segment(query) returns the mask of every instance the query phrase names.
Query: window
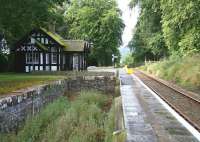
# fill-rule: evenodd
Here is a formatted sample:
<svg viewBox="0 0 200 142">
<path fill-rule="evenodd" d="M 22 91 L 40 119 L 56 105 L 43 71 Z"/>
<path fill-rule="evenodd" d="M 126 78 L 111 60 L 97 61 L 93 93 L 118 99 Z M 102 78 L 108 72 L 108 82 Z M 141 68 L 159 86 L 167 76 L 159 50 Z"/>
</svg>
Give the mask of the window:
<svg viewBox="0 0 200 142">
<path fill-rule="evenodd" d="M 56 53 L 52 53 L 52 64 L 57 64 L 57 54 Z"/>
<path fill-rule="evenodd" d="M 35 39 L 31 37 L 31 44 L 35 44 Z"/>
<path fill-rule="evenodd" d="M 51 47 L 51 52 L 57 52 L 57 49 L 55 47 Z"/>
<path fill-rule="evenodd" d="M 79 62 L 79 58 L 77 54 L 74 54 L 73 57 L 73 68 L 74 70 L 78 70 Z"/>
<path fill-rule="evenodd" d="M 47 52 L 46 57 L 46 64 L 49 64 L 49 54 Z"/>
<path fill-rule="evenodd" d="M 26 64 L 39 64 L 39 53 L 26 53 Z"/>
</svg>

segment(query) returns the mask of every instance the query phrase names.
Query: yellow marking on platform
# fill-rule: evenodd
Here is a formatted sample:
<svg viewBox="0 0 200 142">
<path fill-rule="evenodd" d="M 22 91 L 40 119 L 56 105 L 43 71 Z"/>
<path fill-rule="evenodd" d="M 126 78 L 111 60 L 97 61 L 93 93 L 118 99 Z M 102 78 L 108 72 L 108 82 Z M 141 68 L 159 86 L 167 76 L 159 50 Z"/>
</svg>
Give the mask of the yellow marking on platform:
<svg viewBox="0 0 200 142">
<path fill-rule="evenodd" d="M 128 68 L 126 64 L 124 68 L 128 75 L 129 74 L 133 74 L 134 72 L 135 71 L 131 68 Z"/>
</svg>

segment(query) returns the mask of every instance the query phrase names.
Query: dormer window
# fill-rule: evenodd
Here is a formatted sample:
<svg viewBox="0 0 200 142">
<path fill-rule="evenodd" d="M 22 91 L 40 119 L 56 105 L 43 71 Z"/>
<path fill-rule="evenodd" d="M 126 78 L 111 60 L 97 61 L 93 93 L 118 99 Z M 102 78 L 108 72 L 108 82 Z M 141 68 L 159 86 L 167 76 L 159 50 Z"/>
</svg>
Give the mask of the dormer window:
<svg viewBox="0 0 200 142">
<path fill-rule="evenodd" d="M 35 44 L 35 39 L 33 38 L 31 38 L 31 44 Z"/>
</svg>

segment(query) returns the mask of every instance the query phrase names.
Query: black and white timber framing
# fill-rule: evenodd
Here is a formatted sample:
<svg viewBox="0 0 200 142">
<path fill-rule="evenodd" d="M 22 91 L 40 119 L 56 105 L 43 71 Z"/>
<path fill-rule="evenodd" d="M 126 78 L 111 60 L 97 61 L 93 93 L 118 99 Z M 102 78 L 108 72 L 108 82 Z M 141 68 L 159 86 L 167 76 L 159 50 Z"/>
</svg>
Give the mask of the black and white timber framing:
<svg viewBox="0 0 200 142">
<path fill-rule="evenodd" d="M 46 31 L 45 29 L 40 28 L 38 29 L 34 29 L 23 38 L 15 44 L 14 50 L 15 62 L 15 71 L 18 72 L 44 71 L 54 71 L 77 70 L 85 70 L 87 67 L 87 63 L 86 59 L 90 49 L 90 45 L 88 42 L 81 40 L 65 40 L 58 35 L 57 34 Z"/>
</svg>

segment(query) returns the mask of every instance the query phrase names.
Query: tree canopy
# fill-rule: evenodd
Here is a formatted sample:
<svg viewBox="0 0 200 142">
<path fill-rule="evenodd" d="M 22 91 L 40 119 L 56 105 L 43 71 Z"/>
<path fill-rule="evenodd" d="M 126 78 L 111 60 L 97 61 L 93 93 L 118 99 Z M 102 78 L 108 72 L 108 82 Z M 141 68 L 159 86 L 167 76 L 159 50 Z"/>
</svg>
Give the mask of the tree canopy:
<svg viewBox="0 0 200 142">
<path fill-rule="evenodd" d="M 27 32 L 31 30 L 32 28 L 41 26 L 43 27 L 47 27 L 51 24 L 56 23 L 58 23 L 62 21 L 63 16 L 58 14 L 57 9 L 63 4 L 64 0 L 13 0 L 1 0 L 0 3 L 0 32 L 5 34 L 5 36 L 10 43 L 14 42 L 20 38 Z"/>
<path fill-rule="evenodd" d="M 171 52 L 177 52 L 182 55 L 188 55 L 186 54 L 196 53 L 200 51 L 200 42 L 199 44 L 200 36 L 200 26 L 199 28 L 200 20 L 200 1 L 198 0 L 183 0 L 185 1 L 175 0 L 171 1 L 161 0 L 162 18 L 162 28 L 164 35 L 165 41 L 167 45 Z"/>
<path fill-rule="evenodd" d="M 148 55 L 152 55 L 148 58 L 155 58 L 159 59 L 168 55 L 177 54 L 183 56 L 190 54 L 197 53 L 200 51 L 200 45 L 198 41 L 200 40 L 200 30 L 199 26 L 200 20 L 200 0 L 188 0 L 184 1 L 176 0 L 168 0 L 170 1 L 162 0 L 132 0 L 130 4 L 131 9 L 137 5 L 139 5 L 141 10 L 139 19 L 136 28 L 134 32 L 133 38 L 129 45 L 129 46 L 133 51 L 133 58 L 138 58 L 142 61 L 144 61 L 144 57 Z"/>
<path fill-rule="evenodd" d="M 121 37 L 123 30 L 124 26 L 123 22 L 121 18 L 121 12 L 117 7 L 116 0 L 70 0 L 70 2 L 67 0 L 4 0 L 0 0 L 0 33 L 3 33 L 8 42 L 8 45 L 11 45 L 24 36 L 27 32 L 36 27 L 42 27 L 47 28 L 49 31 L 54 24 L 55 26 L 55 30 L 60 34 L 66 38 L 71 39 L 84 39 L 90 41 L 93 45 L 93 49 L 89 59 L 91 63 L 101 65 L 111 65 L 112 54 L 119 55 L 119 51 L 118 48 L 122 42 Z"/>
<path fill-rule="evenodd" d="M 112 54 L 118 55 L 119 57 L 119 52 L 118 48 L 120 45 L 122 41 L 121 36 L 123 31 L 124 25 L 122 19 L 120 18 L 120 14 L 121 14 L 118 8 L 115 0 L 108 0 L 110 1 L 104 0 L 72 0 L 66 16 L 66 20 L 69 26 L 69 38 L 78 39 L 84 39 L 88 40 L 93 43 L 94 47 L 92 53 L 90 57 L 91 61 L 93 64 L 104 65 L 110 65 L 112 64 L 111 57 L 112 59 Z"/>
<path fill-rule="evenodd" d="M 138 3 L 141 9 L 140 14 L 140 16 L 134 32 L 134 35 L 129 45 L 133 52 L 133 58 L 135 58 L 135 62 L 140 62 L 145 60 L 145 59 L 149 60 L 152 59 L 157 60 L 163 57 L 167 54 L 167 50 L 164 39 L 162 29 L 161 20 L 161 16 L 160 1 L 158 0 L 147 0 L 149 1 L 143 0 L 132 0 L 130 4 L 131 7 L 135 7 Z"/>
</svg>

